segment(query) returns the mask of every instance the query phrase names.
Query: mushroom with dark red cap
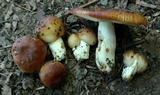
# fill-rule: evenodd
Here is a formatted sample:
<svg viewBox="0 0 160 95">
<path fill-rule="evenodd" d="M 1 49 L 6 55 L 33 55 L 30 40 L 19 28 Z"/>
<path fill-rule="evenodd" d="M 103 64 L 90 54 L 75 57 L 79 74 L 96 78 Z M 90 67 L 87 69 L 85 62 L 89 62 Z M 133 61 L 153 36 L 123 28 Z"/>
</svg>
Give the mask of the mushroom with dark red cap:
<svg viewBox="0 0 160 95">
<path fill-rule="evenodd" d="M 13 59 L 18 67 L 23 71 L 27 73 L 31 73 L 34 72 L 39 71 L 42 66 L 44 63 L 45 58 L 47 53 L 47 48 L 45 43 L 41 40 L 35 37 L 29 36 L 24 36 L 16 40 L 13 44 L 11 52 L 12 53 Z"/>
<path fill-rule="evenodd" d="M 71 49 L 72 47 L 73 53 L 74 55 L 77 60 L 81 60 L 88 59 L 89 57 L 90 44 L 91 45 L 95 45 L 97 41 L 95 33 L 90 29 L 88 28 L 84 28 L 80 29 L 76 34 L 71 34 L 68 39 L 68 44 Z"/>
<path fill-rule="evenodd" d="M 45 63 L 40 70 L 40 71 L 39 75 L 42 83 L 47 87 L 51 88 L 55 88 L 59 86 L 65 78 L 66 76 L 66 70 L 63 64 L 57 61 L 49 61 Z"/>
<path fill-rule="evenodd" d="M 73 14 L 79 16 L 83 18 L 90 19 L 88 20 L 99 22 L 98 31 L 98 46 L 96 49 L 96 63 L 99 69 L 102 71 L 109 73 L 111 73 L 112 70 L 115 65 L 115 58 L 116 40 L 115 31 L 114 26 L 112 22 L 124 24 L 141 25 L 147 26 L 148 24 L 148 23 L 145 17 L 137 12 L 132 12 L 123 10 L 115 9 L 106 9 L 102 8 L 92 9 L 86 9 L 79 8 L 69 11 Z"/>
<path fill-rule="evenodd" d="M 38 35 L 38 37 L 48 43 L 49 43 L 49 47 L 51 51 L 54 58 L 54 60 L 60 61 L 64 59 L 65 59 L 66 55 L 66 49 L 63 41 L 61 37 L 64 35 L 65 31 L 64 26 L 61 20 L 58 18 L 54 16 L 47 16 L 43 18 L 42 18 L 36 26 L 35 29 L 35 31 Z"/>
</svg>

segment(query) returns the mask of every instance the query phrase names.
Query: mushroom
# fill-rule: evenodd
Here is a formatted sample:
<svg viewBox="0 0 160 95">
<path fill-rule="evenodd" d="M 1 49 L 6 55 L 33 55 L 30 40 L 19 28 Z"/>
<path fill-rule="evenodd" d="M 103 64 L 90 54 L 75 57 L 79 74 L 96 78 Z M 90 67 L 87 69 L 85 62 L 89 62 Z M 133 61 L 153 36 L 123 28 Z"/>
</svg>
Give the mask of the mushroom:
<svg viewBox="0 0 160 95">
<path fill-rule="evenodd" d="M 13 57 L 13 59 L 18 67 L 23 71 L 27 73 L 31 73 L 34 72 L 39 71 L 41 67 L 44 63 L 45 58 L 47 53 L 47 48 L 45 43 L 41 40 L 35 37 L 29 36 L 24 36 L 16 40 L 13 44 L 11 52 Z"/>
<path fill-rule="evenodd" d="M 148 65 L 148 61 L 146 59 L 143 55 L 138 53 L 134 53 L 134 51 L 133 50 L 129 50 L 125 52 L 123 56 L 123 60 L 124 66 L 122 73 L 122 79 L 126 81 L 130 81 L 136 73 L 141 73 L 146 70 Z"/>
<path fill-rule="evenodd" d="M 140 14 L 136 12 L 132 12 L 123 10 L 115 9 L 108 9 L 102 8 L 90 9 L 86 9 L 78 8 L 70 11 L 70 13 L 81 17 L 83 18 L 90 19 L 88 20 L 99 22 L 98 31 L 98 46 L 96 49 L 96 63 L 100 71 L 107 72 L 107 73 L 111 73 L 112 70 L 115 66 L 115 58 L 116 40 L 114 25 L 111 23 L 113 22 L 123 24 L 141 25 L 147 26 L 148 23 L 145 17 Z"/>
<path fill-rule="evenodd" d="M 50 88 L 55 88 L 59 86 L 64 79 L 66 75 L 66 70 L 63 64 L 57 61 L 49 61 L 45 63 L 40 70 L 40 71 L 39 75 L 42 83 L 46 86 Z"/>
<path fill-rule="evenodd" d="M 52 16 L 47 16 L 42 19 L 41 20 L 36 26 L 35 29 L 35 31 L 38 35 L 38 37 L 48 43 L 49 43 L 49 47 L 51 51 L 54 58 L 54 60 L 60 61 L 64 59 L 65 59 L 66 55 L 66 49 L 63 41 L 61 37 L 62 36 L 63 36 L 65 31 L 64 26 L 62 22 L 59 18 Z"/>
<path fill-rule="evenodd" d="M 68 44 L 71 49 L 72 47 L 73 53 L 74 55 L 77 60 L 79 60 L 88 59 L 89 57 L 89 55 L 90 45 L 94 45 L 96 42 L 97 41 L 95 33 L 90 29 L 88 28 L 84 28 L 80 29 L 76 34 L 71 34 L 68 39 Z"/>
</svg>

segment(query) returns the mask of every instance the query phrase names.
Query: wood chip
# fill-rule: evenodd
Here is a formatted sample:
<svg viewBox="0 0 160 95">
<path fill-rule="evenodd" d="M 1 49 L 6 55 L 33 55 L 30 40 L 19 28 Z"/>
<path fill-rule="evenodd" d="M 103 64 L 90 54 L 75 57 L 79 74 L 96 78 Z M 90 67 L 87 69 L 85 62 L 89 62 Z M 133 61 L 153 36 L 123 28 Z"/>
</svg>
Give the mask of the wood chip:
<svg viewBox="0 0 160 95">
<path fill-rule="evenodd" d="M 160 9 L 160 6 L 159 5 L 155 5 L 144 2 L 145 1 L 136 0 L 136 4 L 142 6 L 154 9 Z"/>
</svg>

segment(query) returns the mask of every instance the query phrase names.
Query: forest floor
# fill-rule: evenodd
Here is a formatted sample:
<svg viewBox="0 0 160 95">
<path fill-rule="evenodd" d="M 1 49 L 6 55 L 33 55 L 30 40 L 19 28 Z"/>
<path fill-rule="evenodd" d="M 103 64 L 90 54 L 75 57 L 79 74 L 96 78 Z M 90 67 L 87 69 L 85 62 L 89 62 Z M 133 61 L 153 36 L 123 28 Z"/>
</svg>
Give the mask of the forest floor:
<svg viewBox="0 0 160 95">
<path fill-rule="evenodd" d="M 1 88 L 0 95 L 160 95 L 160 70 L 160 22 L 160 0 L 0 0 L 0 90 Z M 43 15 L 55 15 L 62 19 L 65 25 L 66 29 L 66 34 L 63 39 L 66 41 L 69 35 L 70 34 L 85 26 L 95 30 L 97 29 L 98 23 L 96 22 L 89 21 L 67 13 L 68 11 L 77 7 L 94 8 L 98 8 L 102 7 L 109 8 L 115 8 L 140 12 L 142 14 L 147 18 L 149 23 L 147 27 L 140 26 L 136 26 L 120 24 L 115 24 L 116 35 L 117 39 L 116 60 L 116 67 L 117 73 L 114 75 L 109 75 L 105 73 L 100 72 L 97 67 L 95 63 L 95 51 L 97 44 L 91 48 L 90 53 L 90 58 L 87 60 L 77 62 L 74 57 L 71 49 L 67 46 L 67 42 L 65 42 L 66 46 L 67 50 L 67 59 L 61 62 L 65 65 L 67 71 L 67 75 L 65 80 L 59 87 L 55 89 L 51 89 L 44 86 L 40 80 L 38 73 L 28 74 L 22 72 L 15 64 L 12 57 L 11 52 L 12 44 L 20 37 L 26 35 L 30 35 L 35 36 L 34 29 L 38 21 L 37 19 Z M 123 63 L 122 61 L 124 52 L 129 49 L 133 49 L 143 54 L 147 58 L 149 65 L 146 71 L 141 74 L 136 74 L 133 79 L 129 82 L 125 82 L 121 77 L 122 70 L 121 67 Z M 47 55 L 47 59 L 53 60 L 49 52 Z M 88 2 L 93 2 L 89 4 Z"/>
</svg>

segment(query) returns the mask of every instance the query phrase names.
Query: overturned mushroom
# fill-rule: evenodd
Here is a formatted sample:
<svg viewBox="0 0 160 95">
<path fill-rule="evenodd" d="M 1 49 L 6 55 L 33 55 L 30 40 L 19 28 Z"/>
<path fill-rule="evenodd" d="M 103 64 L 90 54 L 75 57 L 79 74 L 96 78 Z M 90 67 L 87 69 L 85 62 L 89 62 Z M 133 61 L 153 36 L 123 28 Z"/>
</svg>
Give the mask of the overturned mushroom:
<svg viewBox="0 0 160 95">
<path fill-rule="evenodd" d="M 68 39 L 68 44 L 71 49 L 72 47 L 73 53 L 74 55 L 77 60 L 79 60 L 88 59 L 89 57 L 89 55 L 90 45 L 94 45 L 95 44 L 97 39 L 96 40 L 96 36 L 95 34 L 91 29 L 87 28 L 83 28 L 79 30 L 80 31 L 75 34 L 71 34 Z"/>
<path fill-rule="evenodd" d="M 102 71 L 109 73 L 111 73 L 112 70 L 115 65 L 115 56 L 116 42 L 116 38 L 115 33 L 114 26 L 112 23 L 112 22 L 124 24 L 142 25 L 147 26 L 148 23 L 145 17 L 140 14 L 136 12 L 132 12 L 123 10 L 115 9 L 106 9 L 102 8 L 92 9 L 84 9 L 78 8 L 70 11 L 70 13 L 90 20 L 93 21 L 99 22 L 98 31 L 98 46 L 96 49 L 96 63 L 99 69 Z"/>
<path fill-rule="evenodd" d="M 143 55 L 138 53 L 134 53 L 134 51 L 133 50 L 129 50 L 125 52 L 123 56 L 123 60 L 124 66 L 122 73 L 122 78 L 126 81 L 130 81 L 136 73 L 141 73 L 147 69 L 148 63 L 146 59 Z"/>
<path fill-rule="evenodd" d="M 66 55 L 66 49 L 63 41 L 61 37 L 62 36 L 63 36 L 65 31 L 64 26 L 62 22 L 59 18 L 52 16 L 47 16 L 43 18 L 37 25 L 35 29 L 36 33 L 37 33 L 39 38 L 40 38 L 46 42 L 49 43 L 49 46 L 53 55 L 54 59 L 55 60 L 60 61 L 64 59 L 65 59 Z"/>
<path fill-rule="evenodd" d="M 24 36 L 20 38 L 15 41 L 12 47 L 11 53 L 12 52 L 13 59 L 18 67 L 23 71 L 27 73 L 31 73 L 34 72 L 39 71 L 41 67 L 44 63 L 45 58 L 47 53 L 47 48 L 44 42 L 41 40 L 37 38 L 30 36 Z"/>
</svg>

